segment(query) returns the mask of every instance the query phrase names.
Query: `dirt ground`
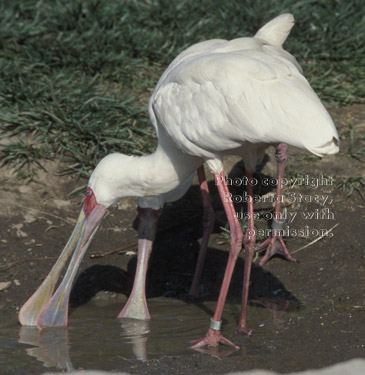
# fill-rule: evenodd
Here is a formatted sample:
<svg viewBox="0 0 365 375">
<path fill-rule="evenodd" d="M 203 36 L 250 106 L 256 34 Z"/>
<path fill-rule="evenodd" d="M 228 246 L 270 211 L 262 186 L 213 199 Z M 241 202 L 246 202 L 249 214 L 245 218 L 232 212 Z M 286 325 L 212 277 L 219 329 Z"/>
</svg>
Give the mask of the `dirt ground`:
<svg viewBox="0 0 365 375">
<path fill-rule="evenodd" d="M 234 332 L 224 332 L 228 338 L 246 347 L 245 357 L 234 355 L 218 360 L 219 354 L 195 353 L 185 356 L 163 354 L 146 362 L 127 361 L 124 368 L 114 368 L 139 374 L 190 374 L 194 371 L 203 374 L 222 374 L 230 371 L 262 368 L 285 372 L 321 367 L 356 357 L 365 357 L 365 328 L 364 319 L 365 305 L 364 272 L 365 250 L 365 192 L 354 191 L 350 196 L 343 190 L 334 186 L 331 177 L 338 183 L 349 177 L 365 177 L 364 161 L 350 156 L 348 150 L 358 150 L 364 146 L 365 118 L 365 104 L 336 109 L 331 112 L 341 137 L 340 153 L 321 160 L 299 150 L 290 149 L 288 176 L 309 176 L 301 185 L 287 186 L 285 191 L 291 237 L 286 238 L 287 246 L 299 263 L 290 263 L 276 256 L 263 267 L 254 267 L 251 280 L 250 305 L 260 306 L 280 315 L 281 328 L 272 328 L 263 333 L 259 327 L 252 327 L 255 333 L 249 338 L 241 338 Z M 37 182 L 26 184 L 12 175 L 6 167 L 1 170 L 0 187 L 0 320 L 15 319 L 20 307 L 35 290 L 49 271 L 70 235 L 81 206 L 82 196 L 67 197 L 69 192 L 87 182 L 73 177 L 61 177 L 56 174 L 63 167 L 59 163 L 49 162 L 45 165 L 47 172 L 40 171 Z M 161 296 L 186 300 L 198 252 L 202 231 L 202 212 L 199 187 L 195 183 L 183 199 L 167 206 L 162 214 L 148 273 L 147 292 L 149 300 Z M 136 200 L 130 198 L 121 200 L 117 208 L 111 209 L 98 231 L 82 263 L 81 274 L 75 284 L 71 298 L 71 305 L 76 308 L 87 303 L 100 291 L 108 291 L 110 298 L 120 300 L 121 307 L 130 291 L 136 262 L 136 247 L 132 246 L 128 251 L 99 258 L 90 258 L 93 253 L 104 252 L 135 243 L 137 238 L 133 223 L 136 216 Z M 217 219 L 201 281 L 201 298 L 193 303 L 216 300 L 227 259 L 229 245 L 222 229 L 226 224 L 225 215 L 211 179 L 209 184 Z M 241 295 L 244 254 L 241 253 L 229 293 L 228 301 L 239 301 Z M 260 178 L 275 177 L 275 161 L 270 150 L 259 173 Z M 225 164 L 231 177 L 242 176 L 245 172 L 237 159 L 229 158 Z M 272 213 L 272 203 L 263 199 L 254 206 L 262 216 Z M 268 198 L 275 191 L 273 187 L 255 188 L 257 196 Z M 297 318 L 285 317 L 290 305 L 299 312 Z M 232 186 L 232 195 L 239 196 L 245 193 L 241 186 Z M 262 217 L 256 226 L 263 229 L 268 225 Z M 29 368 L 29 373 L 42 373 L 42 367 Z M 320 239 L 322 233 L 334 227 L 332 231 Z M 315 240 L 319 240 L 306 248 L 294 252 Z M 205 326 L 191 340 L 204 333 Z M 353 124 L 352 142 L 349 124 Z M 321 186 L 311 186 L 316 180 Z M 248 325 L 251 318 L 248 310 Z"/>
</svg>

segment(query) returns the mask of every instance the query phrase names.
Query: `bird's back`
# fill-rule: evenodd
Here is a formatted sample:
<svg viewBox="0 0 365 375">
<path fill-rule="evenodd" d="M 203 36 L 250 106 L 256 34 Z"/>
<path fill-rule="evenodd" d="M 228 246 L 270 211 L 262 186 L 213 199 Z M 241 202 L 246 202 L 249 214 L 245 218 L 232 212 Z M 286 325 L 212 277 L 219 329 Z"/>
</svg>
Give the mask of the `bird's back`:
<svg viewBox="0 0 365 375">
<path fill-rule="evenodd" d="M 170 65 L 161 78 L 150 101 L 150 114 L 157 127 L 162 126 L 178 147 L 191 154 L 208 158 L 213 157 L 218 153 L 236 149 L 249 142 L 255 144 L 267 144 L 283 142 L 299 147 L 308 149 L 317 154 L 335 153 L 338 149 L 334 138 L 338 139 L 337 132 L 329 115 L 301 72 L 301 68 L 293 57 L 281 47 L 293 24 L 292 15 L 281 15 L 261 28 L 254 38 L 239 38 L 231 41 L 213 40 L 197 44 L 182 52 Z"/>
</svg>

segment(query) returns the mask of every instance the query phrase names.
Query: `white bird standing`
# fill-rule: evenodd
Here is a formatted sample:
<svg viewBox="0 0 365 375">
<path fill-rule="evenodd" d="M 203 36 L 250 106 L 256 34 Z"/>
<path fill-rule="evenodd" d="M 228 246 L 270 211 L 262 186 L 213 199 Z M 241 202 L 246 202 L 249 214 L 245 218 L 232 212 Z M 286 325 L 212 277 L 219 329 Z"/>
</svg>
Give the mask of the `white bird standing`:
<svg viewBox="0 0 365 375">
<path fill-rule="evenodd" d="M 266 148 L 272 145 L 277 148 L 276 158 L 278 162 L 278 194 L 282 194 L 280 189 L 287 153 L 287 144 L 308 150 L 316 155 L 321 156 L 338 152 L 339 137 L 331 118 L 303 75 L 300 67 L 293 56 L 283 50 L 282 46 L 294 24 L 294 17 L 289 14 L 282 14 L 263 26 L 253 38 L 239 38 L 231 41 L 221 40 L 212 40 L 196 44 L 184 51 L 174 59 L 160 79 L 149 103 L 149 114 L 158 136 L 158 146 L 155 152 L 149 156 L 137 157 L 115 154 L 108 155 L 100 161 L 90 178 L 83 206 L 73 233 L 54 268 L 58 270 L 64 261 L 65 256 L 74 251 L 68 270 L 57 290 L 48 302 L 56 283 L 51 273 L 37 291 L 25 304 L 18 315 L 22 324 L 43 326 L 67 325 L 68 301 L 72 283 L 81 259 L 107 208 L 126 196 L 146 197 L 143 201 L 147 206 L 141 209 L 145 215 L 140 228 L 139 248 L 149 249 L 154 238 L 156 218 L 159 211 L 153 206 L 160 196 L 176 189 L 201 165 L 205 162 L 212 172 L 227 216 L 231 234 L 229 257 L 216 309 L 205 337 L 196 341 L 193 347 L 208 345 L 215 346 L 222 343 L 237 347 L 221 334 L 221 318 L 234 266 L 243 243 L 246 250 L 242 310 L 238 332 L 250 334 L 246 321 L 247 298 L 255 236 L 253 213 L 252 186 L 248 185 L 248 211 L 250 215 L 247 232 L 244 238 L 229 194 L 222 163 L 224 155 L 238 155 L 242 157 L 249 180 L 257 165 L 262 159 Z M 276 252 L 282 252 L 292 261 L 279 232 L 275 232 L 267 242 L 268 248 L 265 260 Z M 138 263 L 147 262 L 147 256 L 139 258 Z M 144 265 L 139 272 L 143 274 L 148 266 Z M 280 204 L 276 210 L 280 214 Z"/>
</svg>

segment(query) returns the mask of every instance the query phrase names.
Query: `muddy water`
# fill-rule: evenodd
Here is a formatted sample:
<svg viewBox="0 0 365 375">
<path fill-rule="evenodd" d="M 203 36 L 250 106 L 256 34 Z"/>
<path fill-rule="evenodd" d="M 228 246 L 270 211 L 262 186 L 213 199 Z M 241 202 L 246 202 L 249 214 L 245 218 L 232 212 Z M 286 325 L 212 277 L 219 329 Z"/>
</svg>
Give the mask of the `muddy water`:
<svg viewBox="0 0 365 375">
<path fill-rule="evenodd" d="M 189 342 L 205 333 L 209 320 L 209 312 L 215 308 L 215 302 L 206 302 L 196 305 L 173 299 L 157 298 L 149 301 L 150 312 L 153 318 L 150 322 L 143 322 L 132 319 L 115 319 L 120 309 L 119 303 L 102 307 L 89 303 L 70 312 L 69 328 L 55 328 L 45 329 L 40 332 L 34 327 L 21 327 L 14 319 L 0 324 L 0 365 L 3 373 L 27 374 L 31 368 L 33 373 L 39 373 L 48 368 L 63 370 L 86 369 L 112 370 L 125 368 L 125 365 L 160 357 L 161 355 L 186 356 L 196 355 L 197 352 L 188 348 Z M 224 330 L 230 338 L 243 347 L 238 352 L 222 346 L 219 351 L 209 353 L 217 357 L 225 357 L 230 356 L 241 357 L 246 355 L 247 338 L 240 338 L 234 334 L 238 319 L 240 307 L 238 303 L 231 303 L 226 306 L 224 317 Z M 263 328 L 270 325 L 276 329 L 281 329 L 289 317 L 298 314 L 294 308 L 291 312 L 273 312 L 273 309 L 250 306 L 251 325 Z M 251 346 L 249 350 L 253 353 L 258 350 Z M 263 345 L 262 350 L 268 350 Z"/>
</svg>

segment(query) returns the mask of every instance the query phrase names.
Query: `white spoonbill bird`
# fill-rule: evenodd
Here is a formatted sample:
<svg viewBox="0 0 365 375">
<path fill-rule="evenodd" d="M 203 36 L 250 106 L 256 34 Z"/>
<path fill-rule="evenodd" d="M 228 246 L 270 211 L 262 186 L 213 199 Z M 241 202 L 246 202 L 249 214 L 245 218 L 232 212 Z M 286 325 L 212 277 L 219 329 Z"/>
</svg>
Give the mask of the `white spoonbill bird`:
<svg viewBox="0 0 365 375">
<path fill-rule="evenodd" d="M 249 199 L 248 210 L 250 215 L 247 232 L 244 238 L 231 200 L 227 199 L 229 192 L 223 169 L 223 157 L 229 154 L 242 156 L 248 180 L 263 157 L 265 149 L 271 145 L 277 148 L 278 178 L 282 179 L 287 153 L 287 144 L 308 150 L 316 155 L 321 156 L 338 152 L 339 137 L 331 118 L 303 75 L 300 67 L 293 56 L 283 50 L 282 46 L 294 24 L 294 17 L 289 14 L 282 14 L 263 26 L 253 38 L 240 38 L 229 41 L 223 40 L 211 40 L 194 45 L 184 51 L 174 59 L 160 79 L 149 103 L 149 115 L 158 136 L 158 147 L 153 154 L 141 157 L 112 154 L 102 159 L 91 175 L 82 208 L 75 228 L 65 248 L 64 253 L 74 253 L 65 276 L 51 299 L 47 301 L 55 286 L 51 275 L 46 288 L 41 286 L 20 311 L 19 319 L 22 324 L 36 324 L 40 327 L 66 325 L 68 300 L 72 282 L 81 259 L 106 210 L 121 198 L 127 196 L 147 197 L 144 202 L 159 200 L 159 196 L 175 190 L 200 166 L 205 162 L 212 172 L 227 216 L 231 234 L 229 256 L 216 308 L 205 337 L 196 341 L 193 347 L 208 345 L 215 346 L 221 343 L 237 347 L 221 334 L 221 318 L 234 266 L 243 243 L 246 250 L 242 310 L 238 332 L 250 333 L 246 323 L 247 296 L 255 238 L 253 215 L 253 199 Z M 140 242 L 148 247 L 153 239 L 156 207 L 141 207 L 148 213 L 140 231 Z M 291 259 L 280 236 L 276 230 L 269 241 L 266 259 L 276 252 L 281 252 Z M 248 195 L 252 197 L 252 186 L 248 185 Z M 278 181 L 278 194 L 282 193 Z M 274 222 L 276 229 L 281 225 Z"/>
</svg>

